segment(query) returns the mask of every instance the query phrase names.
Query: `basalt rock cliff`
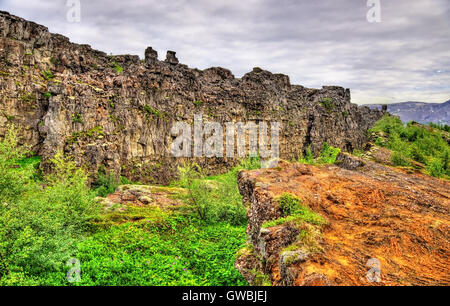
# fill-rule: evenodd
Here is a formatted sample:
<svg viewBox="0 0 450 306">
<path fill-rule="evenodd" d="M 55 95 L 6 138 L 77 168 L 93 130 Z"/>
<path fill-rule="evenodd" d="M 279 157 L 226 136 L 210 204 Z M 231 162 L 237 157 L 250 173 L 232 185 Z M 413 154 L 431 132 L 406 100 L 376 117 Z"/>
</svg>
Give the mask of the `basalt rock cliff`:
<svg viewBox="0 0 450 306">
<path fill-rule="evenodd" d="M 288 76 L 273 73 L 257 68 L 237 79 L 229 70 L 217 67 L 204 70 L 192 69 L 179 63 L 174 52 L 168 51 L 166 61 L 159 61 L 157 52 L 149 47 L 145 52 L 145 59 L 130 55 L 109 56 L 86 45 L 71 43 L 67 37 L 50 33 L 46 27 L 0 11 L 0 136 L 4 134 L 10 123 L 20 128 L 21 140 L 31 145 L 34 152 L 43 157 L 43 168 L 58 149 L 73 157 L 79 165 L 85 165 L 94 175 L 101 166 L 114 172 L 142 182 L 168 182 L 172 177 L 180 161 L 171 156 L 169 147 L 174 138 L 169 131 L 176 121 L 193 122 L 194 114 L 202 114 L 205 120 L 219 122 L 277 121 L 281 123 L 280 138 L 280 157 L 286 159 L 297 158 L 309 145 L 316 154 L 325 141 L 348 152 L 361 147 L 367 140 L 366 131 L 382 116 L 383 112 L 350 104 L 350 90 L 339 87 L 329 86 L 317 90 L 291 84 Z M 197 161 L 211 172 L 223 171 L 236 163 L 235 159 L 222 158 L 208 159 L 204 158 Z"/>
</svg>

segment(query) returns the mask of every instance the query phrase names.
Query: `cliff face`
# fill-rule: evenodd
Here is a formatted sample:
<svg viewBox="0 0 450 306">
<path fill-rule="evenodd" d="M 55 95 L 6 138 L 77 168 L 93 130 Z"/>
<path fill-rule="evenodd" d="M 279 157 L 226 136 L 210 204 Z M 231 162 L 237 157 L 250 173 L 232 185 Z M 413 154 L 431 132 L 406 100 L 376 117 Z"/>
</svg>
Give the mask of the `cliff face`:
<svg viewBox="0 0 450 306">
<path fill-rule="evenodd" d="M 268 280 L 274 285 L 351 285 L 450 285 L 448 266 L 450 248 L 448 237 L 450 226 L 449 212 L 450 204 L 449 182 L 417 173 L 410 173 L 342 153 L 338 158 L 338 165 L 317 166 L 297 164 L 279 163 L 280 168 L 240 172 L 238 180 L 239 187 L 248 211 L 249 223 L 247 229 L 248 247 L 240 251 L 235 266 L 250 283 L 260 285 L 262 280 Z M 283 219 L 280 197 L 287 194 L 297 197 L 300 204 L 308 208 L 297 214 Z"/>
<path fill-rule="evenodd" d="M 0 11 L 0 135 L 4 134 L 9 122 L 21 127 L 22 140 L 33 146 L 33 151 L 43 156 L 44 163 L 59 149 L 74 157 L 79 165 L 85 164 L 93 174 L 102 165 L 116 173 L 146 182 L 166 182 L 171 179 L 179 161 L 171 156 L 169 147 L 173 140 L 170 131 L 175 121 L 193 122 L 194 114 L 203 114 L 204 120 L 219 122 L 280 121 L 280 157 L 286 159 L 296 158 L 310 145 L 314 152 L 318 152 L 324 141 L 348 151 L 361 147 L 366 140 L 366 131 L 384 113 L 350 104 L 350 91 L 339 87 L 324 87 L 320 89 L 312 89 L 290 84 L 288 76 L 272 73 L 256 68 L 239 79 L 234 77 L 230 71 L 222 68 L 212 68 L 201 71 L 179 64 L 174 52 L 168 52 L 166 61 L 158 61 L 156 52 L 149 48 L 145 51 L 145 59 L 130 55 L 109 56 L 88 46 L 71 43 L 65 36 L 49 33 L 46 27 L 25 20 Z M 233 158 L 198 159 L 200 164 L 212 172 L 223 170 L 236 163 Z"/>
</svg>

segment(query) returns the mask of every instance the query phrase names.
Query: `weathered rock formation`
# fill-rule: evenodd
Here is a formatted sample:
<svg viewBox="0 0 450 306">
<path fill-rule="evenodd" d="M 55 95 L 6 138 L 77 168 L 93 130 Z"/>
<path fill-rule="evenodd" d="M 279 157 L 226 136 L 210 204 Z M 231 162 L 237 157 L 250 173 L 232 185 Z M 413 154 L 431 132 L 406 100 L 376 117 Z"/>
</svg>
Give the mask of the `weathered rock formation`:
<svg viewBox="0 0 450 306">
<path fill-rule="evenodd" d="M 418 173 L 410 173 L 342 153 L 338 158 L 338 165 L 317 166 L 297 164 L 281 163 L 279 168 L 240 172 L 238 180 L 240 191 L 248 208 L 249 223 L 247 228 L 248 246 L 240 252 L 235 266 L 251 284 L 260 284 L 265 278 L 275 285 L 450 285 L 450 276 L 448 267 L 450 252 L 450 183 Z M 325 224 L 311 223 L 311 216 L 304 215 L 283 219 L 278 197 L 284 194 L 295 196 L 315 213 L 323 217 Z"/>
<path fill-rule="evenodd" d="M 281 123 L 280 140 L 280 154 L 283 159 L 297 158 L 309 145 L 317 154 L 324 141 L 348 151 L 361 147 L 366 140 L 366 130 L 382 116 L 382 112 L 350 104 L 350 91 L 340 87 L 324 87 L 320 89 L 312 89 L 290 84 L 289 76 L 276 74 L 257 68 L 240 78 L 235 78 L 229 70 L 217 67 L 204 70 L 192 69 L 179 63 L 174 52 L 168 51 L 166 61 L 159 61 L 157 52 L 150 48 L 146 49 L 144 61 L 133 55 L 109 56 L 86 45 L 73 44 L 65 36 L 49 33 L 48 28 L 0 11 L 0 135 L 4 134 L 9 122 L 21 127 L 21 138 L 33 147 L 35 153 L 43 156 L 44 162 L 61 148 L 66 154 L 73 156 L 79 165 L 86 165 L 94 174 L 101 165 L 107 169 L 143 182 L 167 182 L 172 176 L 179 162 L 170 155 L 169 147 L 173 140 L 170 131 L 174 123 L 181 120 L 192 123 L 194 114 L 203 114 L 204 119 L 221 123 L 235 121 L 277 121 Z M 197 161 L 211 172 L 222 171 L 237 162 L 233 159 L 222 158 L 208 159 L 204 158 Z"/>
</svg>

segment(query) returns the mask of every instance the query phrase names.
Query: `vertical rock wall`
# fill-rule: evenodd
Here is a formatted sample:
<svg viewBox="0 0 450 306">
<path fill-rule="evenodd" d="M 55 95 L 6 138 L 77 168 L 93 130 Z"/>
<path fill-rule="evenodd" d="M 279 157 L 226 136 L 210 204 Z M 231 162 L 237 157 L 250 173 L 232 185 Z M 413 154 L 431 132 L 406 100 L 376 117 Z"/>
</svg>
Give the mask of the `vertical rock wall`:
<svg viewBox="0 0 450 306">
<path fill-rule="evenodd" d="M 257 68 L 240 78 L 235 78 L 229 70 L 217 67 L 204 70 L 192 69 L 179 63 L 174 51 L 169 51 L 165 61 L 159 61 L 157 52 L 150 48 L 146 49 L 144 61 L 133 55 L 109 56 L 88 46 L 71 43 L 68 38 L 61 35 L 48 33 L 48 28 L 0 11 L 0 135 L 4 134 L 10 122 L 21 127 L 22 140 L 32 145 L 34 152 L 43 156 L 44 162 L 59 149 L 74 157 L 79 165 L 86 165 L 94 174 L 101 165 L 115 172 L 143 182 L 169 182 L 181 160 L 175 160 L 170 153 L 170 145 L 174 138 L 169 132 L 176 121 L 193 122 L 194 114 L 202 114 L 205 121 L 220 122 L 277 121 L 281 123 L 280 138 L 280 157 L 286 159 L 297 158 L 309 145 L 316 154 L 325 141 L 348 152 L 361 147 L 366 140 L 366 131 L 384 113 L 350 104 L 350 91 L 340 87 L 324 87 L 320 89 L 312 89 L 290 84 L 289 76 L 276 74 Z M 212 173 L 225 170 L 237 162 L 233 159 L 221 158 L 205 159 L 197 160 Z"/>
</svg>

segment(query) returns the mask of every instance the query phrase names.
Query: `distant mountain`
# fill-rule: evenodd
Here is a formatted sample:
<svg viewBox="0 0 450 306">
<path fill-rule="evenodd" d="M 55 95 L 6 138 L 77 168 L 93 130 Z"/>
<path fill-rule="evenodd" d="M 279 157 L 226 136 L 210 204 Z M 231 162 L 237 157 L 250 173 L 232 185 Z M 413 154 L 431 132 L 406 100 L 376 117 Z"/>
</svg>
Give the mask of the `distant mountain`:
<svg viewBox="0 0 450 306">
<path fill-rule="evenodd" d="M 392 104 L 388 104 L 388 112 L 392 114 L 400 117 L 403 122 L 415 121 L 417 122 L 426 124 L 430 122 L 450 125 L 450 100 L 443 103 L 408 102 L 396 103 Z M 368 104 L 367 107 L 374 109 L 381 109 L 382 105 L 380 104 Z"/>
</svg>

